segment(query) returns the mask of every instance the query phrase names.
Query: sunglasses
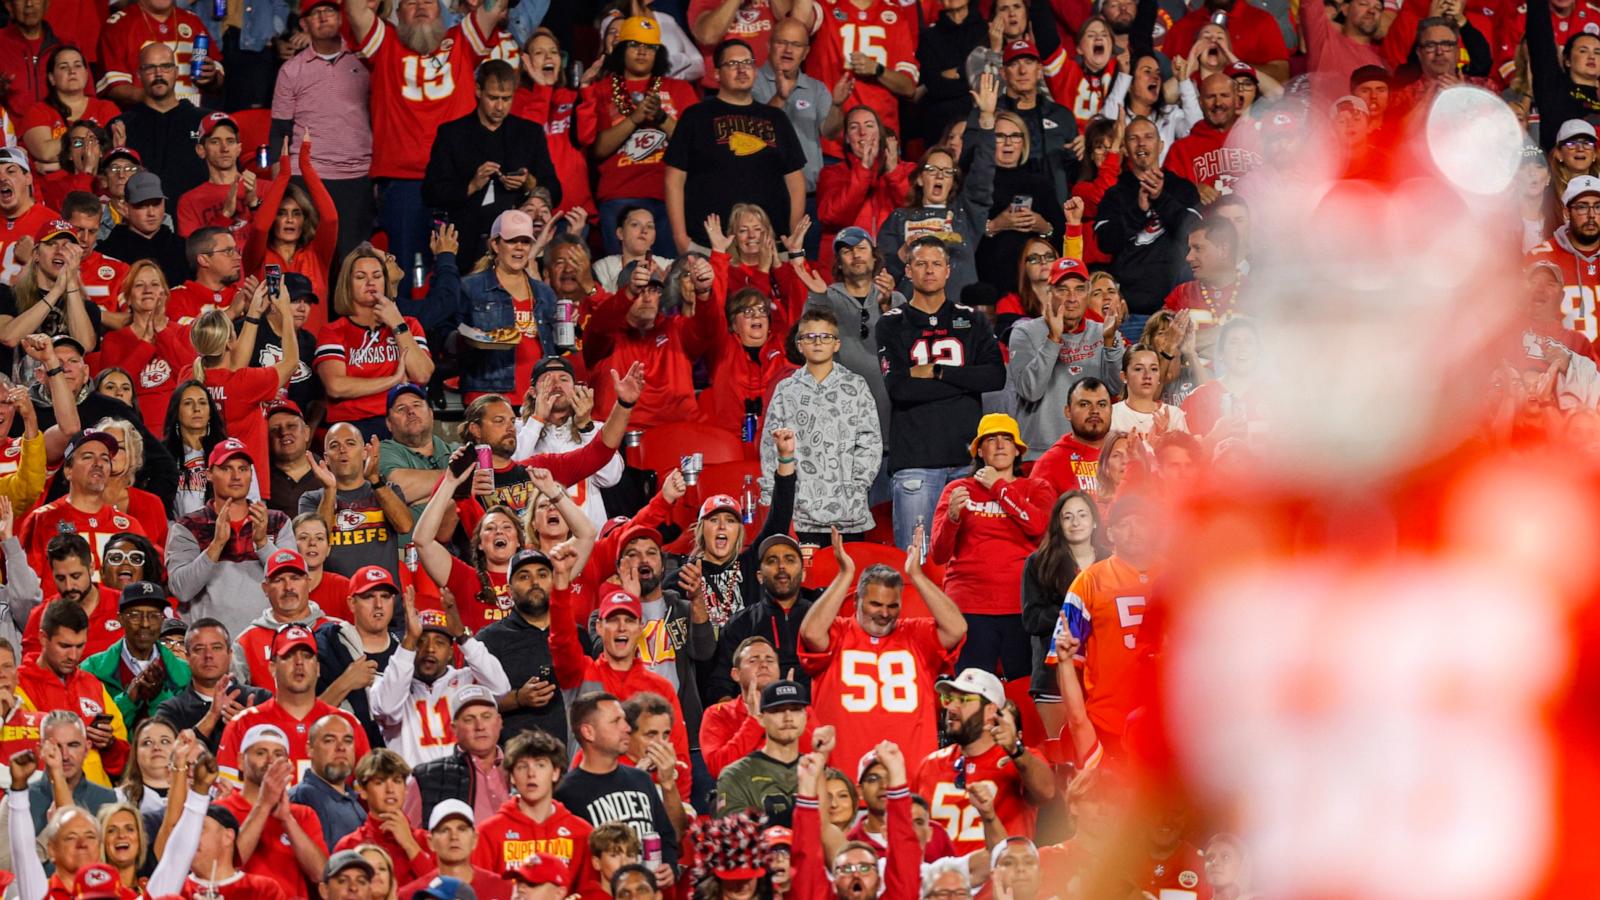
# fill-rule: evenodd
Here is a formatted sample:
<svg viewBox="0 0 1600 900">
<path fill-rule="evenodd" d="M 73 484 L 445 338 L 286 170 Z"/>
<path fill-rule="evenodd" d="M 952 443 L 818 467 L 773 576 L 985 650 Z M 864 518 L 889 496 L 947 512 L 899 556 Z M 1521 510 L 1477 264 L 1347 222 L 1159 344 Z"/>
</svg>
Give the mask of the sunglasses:
<svg viewBox="0 0 1600 900">
<path fill-rule="evenodd" d="M 146 560 L 145 554 L 139 550 L 132 551 L 110 550 L 103 554 L 104 561 L 111 565 L 119 565 L 130 563 L 135 566 L 143 566 Z"/>
</svg>

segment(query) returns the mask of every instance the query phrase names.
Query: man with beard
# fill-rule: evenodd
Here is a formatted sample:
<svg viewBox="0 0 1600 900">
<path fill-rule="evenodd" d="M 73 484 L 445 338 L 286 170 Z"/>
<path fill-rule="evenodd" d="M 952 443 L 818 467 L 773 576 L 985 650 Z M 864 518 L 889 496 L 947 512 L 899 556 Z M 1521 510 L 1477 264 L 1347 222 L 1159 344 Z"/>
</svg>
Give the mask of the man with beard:
<svg viewBox="0 0 1600 900">
<path fill-rule="evenodd" d="M 119 613 L 120 592 L 118 588 L 94 580 L 93 558 L 90 544 L 83 535 L 69 531 L 53 534 L 46 545 L 44 558 L 47 562 L 50 581 L 46 588 L 48 596 L 34 605 L 25 622 L 20 644 L 24 658 L 37 653 L 40 647 L 39 623 L 46 607 L 55 599 L 66 599 L 80 606 L 89 617 L 89 640 L 85 654 L 101 653 L 121 637 Z"/>
<path fill-rule="evenodd" d="M 650 633 L 659 643 L 655 648 L 659 657 L 663 645 L 673 654 L 663 661 L 678 675 L 675 656 L 684 659 L 683 680 L 676 684 L 653 669 L 645 657 L 646 616 L 639 599 L 626 588 L 632 588 L 656 597 L 656 603 L 666 604 L 660 589 L 659 538 L 637 526 L 625 535 L 618 567 L 625 589 L 612 589 L 603 594 L 593 618 L 601 650 L 597 659 L 587 660 L 580 683 L 575 688 L 564 688 L 575 721 L 577 712 L 571 701 L 589 692 L 602 691 L 623 701 L 640 692 L 650 692 L 667 698 L 673 707 L 672 743 L 677 760 L 691 760 L 689 728 L 698 729 L 701 709 L 688 652 L 671 647 L 672 636 L 693 630 L 688 625 L 688 603 L 678 600 L 670 621 L 655 619 Z M 711 643 L 709 623 L 702 623 L 705 644 Z M 691 723 L 685 716 L 685 704 L 690 704 L 695 714 Z"/>
<path fill-rule="evenodd" d="M 271 495 L 267 506 L 292 518 L 298 514 L 300 496 L 321 484 L 309 450 L 311 431 L 301 407 L 292 401 L 276 400 L 265 404 L 263 410 L 267 423 L 269 457 L 271 464 Z"/>
<path fill-rule="evenodd" d="M 512 736 L 537 728 L 557 737 L 564 745 L 567 740 L 566 706 L 561 688 L 574 685 L 583 672 L 584 656 L 573 620 L 573 601 L 570 584 L 579 551 L 564 544 L 552 549 L 550 556 L 536 549 L 523 549 L 513 556 L 506 575 L 514 612 L 484 628 L 477 637 L 502 664 L 509 684 L 515 687 L 499 698 L 499 708 L 505 720 L 504 734 Z"/>
<path fill-rule="evenodd" d="M 180 99 L 176 89 L 179 73 L 172 45 L 154 40 L 139 51 L 137 75 L 142 95 L 139 103 L 126 108 L 112 129 L 113 144 L 120 129 L 125 135 L 124 145 L 137 152 L 142 167 L 155 174 L 168 197 L 178 197 L 207 180 L 206 162 L 191 149 L 206 113 L 188 99 Z"/>
<path fill-rule="evenodd" d="M 195 230 L 185 241 L 185 253 L 195 277 L 171 289 L 166 310 L 168 317 L 185 326 L 210 309 L 232 310 L 242 272 L 238 245 L 234 235 L 224 228 L 208 226 Z"/>
<path fill-rule="evenodd" d="M 741 640 L 732 656 L 732 673 L 737 689 L 736 695 L 707 707 L 703 717 L 699 736 L 705 764 L 711 777 L 717 778 L 727 766 L 759 748 L 765 737 L 759 715 L 760 698 L 764 689 L 779 678 L 780 671 L 792 672 L 791 679 L 805 677 L 807 685 L 810 679 L 799 669 L 780 670 L 778 654 L 770 639 L 761 633 Z M 810 752 L 815 723 L 808 718 L 801 739 L 801 752 Z"/>
<path fill-rule="evenodd" d="M 90 552 L 89 572 L 94 572 L 100 565 L 97 548 L 104 546 L 113 534 L 123 531 L 146 534 L 139 523 L 110 506 L 105 494 L 112 459 L 120 448 L 114 437 L 106 432 L 90 428 L 78 433 L 68 445 L 61 470 L 68 487 L 65 495 L 33 510 L 20 522 L 18 536 L 36 573 L 50 571 L 45 563 L 47 543 L 60 533 L 76 533 L 88 541 Z"/>
<path fill-rule="evenodd" d="M 290 802 L 286 792 L 296 781 L 300 766 L 307 758 L 290 756 L 290 739 L 284 729 L 275 725 L 255 722 L 241 735 L 238 747 L 238 789 L 214 803 L 230 812 L 240 823 L 241 846 L 238 851 L 246 872 L 274 879 L 290 897 L 308 897 L 308 887 L 318 880 L 329 853 L 314 811 L 308 807 Z M 308 736 L 300 738 L 303 747 Z"/>
<path fill-rule="evenodd" d="M 56 600 L 46 607 L 40 623 L 41 646 L 38 655 L 30 661 L 25 657 L 24 664 L 18 671 L 18 698 L 24 700 L 24 708 L 44 713 L 59 710 L 69 711 L 83 720 L 88 751 L 83 765 L 91 780 L 109 787 L 113 776 L 121 775 L 129 756 L 128 733 L 117 706 L 104 686 L 97 678 L 80 668 L 89 622 L 81 607 L 69 600 Z M 48 732 L 48 718 L 42 727 Z"/>
<path fill-rule="evenodd" d="M 920 759 L 937 746 L 926 705 L 933 700 L 936 675 L 947 670 L 966 635 L 966 621 L 959 609 L 922 569 L 923 529 L 914 530 L 905 562 L 905 577 L 885 564 L 870 565 L 855 582 L 856 566 L 835 531 L 833 549 L 840 571 L 801 622 L 801 659 L 813 680 L 817 721 L 837 728 L 840 743 L 833 764 L 844 771 L 855 771 L 859 760 L 882 735 L 893 734 Z M 908 580 L 932 614 L 931 618 L 901 616 L 902 594 Z M 857 598 L 855 614 L 847 619 L 838 615 L 853 581 Z"/>
<path fill-rule="evenodd" d="M 376 435 L 363 444 L 360 430 L 347 421 L 330 426 L 324 442 L 324 460 L 330 479 L 318 473 L 324 484 L 301 495 L 299 513 L 314 512 L 329 526 L 330 551 L 325 568 L 348 577 L 364 566 L 375 565 L 386 569 L 398 585 L 398 535 L 410 531 L 414 521 L 409 507 L 397 489 L 381 476 L 379 468 L 380 447 Z"/>
<path fill-rule="evenodd" d="M 1205 119 L 1193 127 L 1188 135 L 1174 142 L 1165 162 L 1167 170 L 1196 185 L 1202 203 L 1209 204 L 1234 185 L 1239 178 L 1263 164 L 1260 154 L 1248 148 L 1230 145 L 1230 134 L 1239 116 L 1238 99 L 1232 78 L 1223 71 L 1206 77 L 1200 84 L 1200 102 Z"/>
<path fill-rule="evenodd" d="M 1169 290 L 1190 276 L 1183 259 L 1187 232 L 1198 219 L 1199 194 L 1193 183 L 1161 169 L 1162 141 L 1155 122 L 1138 116 L 1125 127 L 1123 153 L 1128 166 L 1101 200 L 1093 230 L 1100 249 L 1112 257 L 1111 269 L 1129 306 L 1129 314 L 1122 327 L 1124 335 L 1137 335 L 1151 314 L 1158 310 Z"/>
<path fill-rule="evenodd" d="M 1415 34 L 1415 51 L 1420 77 L 1400 91 L 1394 99 L 1393 114 L 1398 121 L 1417 109 L 1428 107 L 1439 93 L 1448 87 L 1464 85 L 1486 86 L 1490 63 L 1489 41 L 1468 21 L 1459 25 L 1454 18 L 1446 16 L 1430 16 L 1417 24 Z M 1463 52 L 1468 60 L 1462 63 Z"/>
<path fill-rule="evenodd" d="M 758 636 L 767 641 L 776 657 L 776 668 L 809 689 L 811 679 L 802 669 L 800 658 L 800 624 L 820 591 L 802 588 L 803 564 L 799 543 L 786 534 L 768 536 L 758 546 L 760 598 L 729 619 L 718 634 L 718 650 L 707 685 L 707 697 L 736 699 L 749 691 L 749 686 L 738 682 L 738 653 L 747 639 Z"/>
<path fill-rule="evenodd" d="M 1070 430 L 1045 452 L 1030 470 L 1030 477 L 1048 482 L 1058 494 L 1079 489 L 1092 492 L 1096 490 L 1100 454 L 1108 433 L 1112 409 L 1112 397 L 1109 387 L 1099 379 L 1087 376 L 1077 380 L 1068 392 L 1066 413 Z"/>
<path fill-rule="evenodd" d="M 331 848 L 337 845 L 341 838 L 359 828 L 366 820 L 367 814 L 359 798 L 348 784 L 355 762 L 354 752 L 355 734 L 348 721 L 339 716 L 324 716 L 311 726 L 308 743 L 310 760 L 309 771 L 302 774 L 300 782 L 289 790 L 289 801 L 313 810 L 320 824 L 324 845 Z"/>
<path fill-rule="evenodd" d="M 806 729 L 809 698 L 806 688 L 794 681 L 779 680 L 762 689 L 758 717 L 766 738 L 762 746 L 723 769 L 716 784 L 716 816 L 723 817 L 755 809 L 769 824 L 790 825 L 794 799 L 798 787 L 796 767 L 800 754 L 800 741 Z M 823 741 L 831 741 L 831 730 L 824 729 Z"/>
<path fill-rule="evenodd" d="M 1237 57 L 1281 82 L 1289 78 L 1288 50 L 1281 30 L 1271 14 L 1251 3 L 1238 0 L 1207 0 L 1202 6 L 1186 15 L 1169 30 L 1162 45 L 1163 52 L 1174 58 L 1187 56 L 1202 27 L 1220 14 L 1228 34 L 1230 46 Z"/>
<path fill-rule="evenodd" d="M 1007 834 L 1032 835 L 1039 806 L 1055 796 L 1053 770 L 1023 745 L 1016 720 L 1007 709 L 1003 683 L 992 672 L 968 667 L 955 678 L 940 680 L 938 691 L 943 710 L 941 733 L 945 746 L 923 758 L 911 782 L 914 791 L 927 799 L 938 816 L 937 825 L 945 829 L 959 855 L 986 847 L 981 813 L 968 802 L 966 786 L 987 780 L 995 785 L 994 808 Z"/>
<path fill-rule="evenodd" d="M 136 581 L 121 589 L 119 612 L 121 639 L 105 650 L 84 660 L 82 668 L 101 680 L 118 706 L 125 721 L 136 725 L 156 712 L 160 705 L 187 688 L 191 678 L 188 663 L 159 642 L 160 627 L 168 604 L 165 588 L 150 581 Z"/>
<path fill-rule="evenodd" d="M 344 12 L 358 52 L 371 70 L 371 133 L 382 136 L 373 146 L 371 177 L 379 183 L 380 203 L 379 225 L 389 237 L 389 251 L 403 264 L 401 294 L 409 295 L 412 262 L 418 253 L 428 259 L 429 218 L 422 194 L 422 181 L 436 133 L 442 124 L 473 112 L 474 94 L 467 89 L 480 62 L 489 54 L 492 38 L 507 8 L 504 3 L 484 2 L 447 31 L 442 19 L 443 5 L 439 0 L 413 0 L 398 6 L 394 25 L 379 17 L 366 0 L 344 0 Z"/>
<path fill-rule="evenodd" d="M 515 458 L 526 458 L 538 453 L 556 453 L 569 452 L 585 446 L 599 436 L 593 421 L 594 392 L 590 387 L 576 382 L 572 364 L 562 356 L 547 356 L 534 367 L 532 382 L 524 398 L 523 416 L 518 424 Z M 616 485 L 624 470 L 623 456 L 617 453 L 612 455 L 600 471 L 568 488 L 574 501 L 598 528 L 604 525 L 607 518 L 601 490 Z"/>
<path fill-rule="evenodd" d="M 710 618 L 705 589 L 691 579 L 698 567 L 680 570 L 677 590 L 668 589 L 662 540 L 657 530 L 640 524 L 627 527 L 618 539 L 616 566 L 626 590 L 636 585 L 639 608 L 639 639 L 637 656 L 641 666 L 671 686 L 668 694 L 683 701 L 676 712 L 675 721 L 682 723 L 674 733 L 698 735 L 703 708 L 697 684 L 696 663 L 709 661 L 715 653 L 715 627 Z M 591 618 L 591 630 L 604 636 L 607 625 L 604 614 Z M 625 701 L 633 692 L 608 683 L 604 688 Z M 688 760 L 688 748 L 698 742 L 691 741 L 678 748 L 681 759 Z"/>
<path fill-rule="evenodd" d="M 486 687 L 497 699 L 511 690 L 500 661 L 462 625 L 457 615 L 436 610 L 417 611 L 412 593 L 404 599 L 405 631 L 401 644 L 370 691 L 373 711 L 383 728 L 386 746 L 398 751 L 412 768 L 452 753 L 455 742 L 450 723 L 440 712 L 452 708 L 463 690 L 471 684 Z M 452 666 L 458 645 L 467 667 Z"/>
<path fill-rule="evenodd" d="M 1560 268 L 1564 292 L 1561 308 L 1563 325 L 1578 332 L 1592 341 L 1600 337 L 1600 312 L 1596 300 L 1596 286 L 1600 284 L 1600 178 L 1585 175 L 1570 179 L 1562 197 L 1565 224 L 1557 228 L 1551 239 L 1536 247 L 1529 254 L 1529 263 L 1548 261 Z"/>
<path fill-rule="evenodd" d="M 822 295 L 814 293 L 807 300 L 807 306 L 821 306 L 831 310 L 837 320 L 839 337 L 836 362 L 865 380 L 877 408 L 881 435 L 888 435 L 890 404 L 880 363 L 875 328 L 883 310 L 905 304 L 905 298 L 894 289 L 894 280 L 884 267 L 873 236 L 863 228 L 849 227 L 840 231 L 834 238 L 833 282 Z"/>
<path fill-rule="evenodd" d="M 453 445 L 434 433 L 434 418 L 424 387 L 406 381 L 388 390 L 386 420 L 392 437 L 379 444 L 379 472 L 402 496 L 420 499 L 410 506 L 414 519 L 420 515 L 454 449 Z"/>
</svg>

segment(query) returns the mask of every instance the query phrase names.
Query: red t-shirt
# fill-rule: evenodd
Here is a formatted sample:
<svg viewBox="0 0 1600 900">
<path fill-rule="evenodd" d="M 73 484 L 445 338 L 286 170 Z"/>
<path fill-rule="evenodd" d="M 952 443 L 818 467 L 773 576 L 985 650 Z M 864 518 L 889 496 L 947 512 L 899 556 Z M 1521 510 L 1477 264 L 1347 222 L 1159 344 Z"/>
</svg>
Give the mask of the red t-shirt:
<svg viewBox="0 0 1600 900">
<path fill-rule="evenodd" d="M 1234 54 L 1240 59 L 1258 67 L 1276 61 L 1287 61 L 1289 53 L 1276 19 L 1269 13 L 1247 2 L 1233 4 L 1226 28 Z M 1209 22 L 1212 14 L 1209 9 L 1202 8 L 1189 13 L 1169 30 L 1163 42 L 1163 51 L 1170 57 L 1187 56 L 1201 28 Z"/>
<path fill-rule="evenodd" d="M 0 218 L 0 284 L 10 285 L 21 272 L 24 262 L 15 258 L 15 244 L 23 235 L 32 238 L 46 222 L 60 218 L 59 213 L 36 201 L 26 212 L 15 218 Z"/>
<path fill-rule="evenodd" d="M 191 874 L 184 884 L 181 896 L 188 900 L 211 900 L 216 897 L 222 900 L 288 900 L 292 897 L 299 897 L 303 888 L 293 894 L 286 893 L 277 879 L 238 870 L 233 877 L 213 883 L 199 881 Z"/>
<path fill-rule="evenodd" d="M 762 68 L 768 58 L 771 33 L 777 19 L 769 0 L 740 0 L 730 24 L 719 38 L 701 46 L 705 72 L 700 85 L 712 94 L 720 87 L 716 67 L 712 59 L 712 51 L 720 41 L 736 39 L 746 41 L 754 55 L 756 69 Z M 699 17 L 725 6 L 725 0 L 691 0 L 685 20 L 691 31 Z"/>
<path fill-rule="evenodd" d="M 206 34 L 209 42 L 207 56 L 221 64 L 222 46 L 207 30 L 200 18 L 183 7 L 174 7 L 165 20 L 156 20 L 136 2 L 109 16 L 100 35 L 99 50 L 100 68 L 104 73 L 95 86 L 99 94 L 116 84 L 136 84 L 140 50 L 149 43 L 164 43 L 173 49 L 177 68 L 174 92 L 178 98 L 200 105 L 201 95 L 190 76 L 195 36 Z"/>
<path fill-rule="evenodd" d="M 48 541 L 58 533 L 75 532 L 85 537 L 89 543 L 92 556 L 91 572 L 97 580 L 101 565 L 101 552 L 113 534 L 126 531 L 148 536 L 147 532 L 137 520 L 107 504 L 98 512 L 90 514 L 71 506 L 68 496 L 63 496 L 28 513 L 19 526 L 17 535 L 27 555 L 30 564 L 46 584 L 52 583 L 45 551 Z"/>
<path fill-rule="evenodd" d="M 916 56 L 918 23 L 916 9 L 888 0 L 878 0 L 870 9 L 862 10 L 851 0 L 818 0 L 815 13 L 812 46 L 805 63 L 805 72 L 818 80 L 830 91 L 842 76 L 851 53 L 859 53 L 874 59 L 887 69 L 909 76 L 915 83 L 921 80 Z M 839 106 L 846 110 L 865 104 L 876 112 L 886 127 L 899 133 L 899 98 L 871 78 L 856 78 L 851 95 Z M 835 138 L 823 141 L 823 154 L 843 158 L 841 146 Z"/>
<path fill-rule="evenodd" d="M 85 657 L 106 650 L 123 637 L 123 630 L 118 616 L 121 591 L 102 584 L 97 584 L 92 586 L 98 595 L 98 603 L 89 615 L 89 628 L 86 638 Z M 49 581 L 48 569 L 42 576 L 49 585 L 50 594 L 30 611 L 22 636 L 23 660 L 30 660 L 39 653 L 41 646 L 41 625 L 43 612 L 50 603 L 61 598 Z"/>
<path fill-rule="evenodd" d="M 22 116 L 17 128 L 18 137 L 35 128 L 48 128 L 50 140 L 60 140 L 68 131 L 68 122 L 55 107 L 47 103 L 41 102 L 33 105 Z M 110 122 L 120 115 L 120 110 L 114 102 L 90 96 L 83 114 L 76 121 L 95 123 L 102 127 L 109 127 Z"/>
<path fill-rule="evenodd" d="M 576 91 L 566 87 L 533 85 L 518 88 L 513 99 L 512 114 L 540 124 L 544 127 L 553 169 L 562 187 L 562 200 L 557 212 L 563 212 L 580 206 L 591 213 L 597 209 L 590 188 L 587 157 L 582 149 L 574 144 L 574 125 L 580 97 Z"/>
<path fill-rule="evenodd" d="M 90 354 L 89 367 L 97 372 L 112 366 L 120 367 L 129 372 L 134 384 L 135 399 L 146 427 L 156 434 L 164 433 L 167 409 L 176 386 L 191 376 L 193 362 L 196 356 L 187 328 L 173 322 L 156 334 L 153 341 L 142 340 L 128 327 L 108 332 L 95 352 Z"/>
<path fill-rule="evenodd" d="M 241 186 L 239 196 L 235 198 L 235 209 L 232 217 L 227 216 L 224 211 L 230 194 L 235 190 L 234 185 L 207 182 L 196 186 L 183 194 L 178 201 L 177 234 L 186 238 L 195 231 L 203 227 L 220 227 L 235 232 L 242 231 L 248 224 L 248 210 Z"/>
<path fill-rule="evenodd" d="M 274 725 L 282 729 L 289 740 L 288 756 L 296 765 L 295 781 L 309 768 L 308 740 L 310 727 L 323 716 L 334 714 L 344 717 L 352 727 L 355 737 L 355 758 L 359 759 L 371 749 L 364 730 L 353 715 L 317 700 L 304 718 L 296 718 L 280 706 L 275 699 L 269 699 L 257 705 L 244 710 L 225 726 L 216 755 L 220 773 L 236 784 L 240 782 L 239 768 L 240 744 L 245 733 L 250 727 L 260 724 Z M 315 828 L 320 840 L 320 825 Z"/>
<path fill-rule="evenodd" d="M 599 177 L 594 196 L 601 201 L 626 198 L 664 199 L 664 158 L 668 141 L 666 131 L 648 124 L 636 128 L 617 150 L 599 163 Z M 614 104 L 614 76 L 605 75 L 583 89 L 583 100 L 578 110 L 578 138 L 584 146 L 592 145 L 599 132 L 616 124 L 622 117 Z M 684 80 L 662 77 L 657 92 L 661 99 L 661 108 L 666 115 L 676 119 L 698 99 L 693 86 Z M 620 90 L 633 102 L 640 100 L 654 79 L 623 79 Z"/>
<path fill-rule="evenodd" d="M 813 711 L 818 725 L 834 725 L 839 743 L 830 763 L 847 772 L 856 772 L 859 758 L 887 736 L 893 736 L 909 759 L 921 759 L 937 747 L 937 726 L 931 711 L 937 703 L 936 678 L 949 671 L 958 648 L 944 649 L 932 618 L 901 618 L 893 631 L 881 638 L 868 635 L 853 618 L 839 617 L 830 625 L 828 650 L 817 654 L 801 646 L 800 661 L 812 678 Z"/>
<path fill-rule="evenodd" d="M 261 413 L 261 405 L 277 396 L 279 389 L 279 378 L 276 369 L 261 367 L 231 369 L 218 367 L 205 370 L 204 377 L 207 392 L 218 407 L 225 421 L 227 434 L 243 442 L 251 455 L 260 496 L 264 499 L 270 495 L 270 474 L 265 417 Z"/>
<path fill-rule="evenodd" d="M 976 757 L 964 758 L 960 746 L 952 744 L 935 751 L 921 761 L 911 782 L 913 793 L 928 799 L 931 819 L 945 830 L 955 847 L 955 855 L 964 855 L 985 846 L 982 822 L 976 809 L 970 806 L 964 790 L 955 786 L 955 764 L 959 758 L 964 760 L 965 784 L 969 786 L 982 781 L 990 781 L 996 785 L 995 810 L 1009 835 L 1033 835 L 1037 811 L 1023 796 L 1020 774 L 1014 762 L 998 744 Z"/>
<path fill-rule="evenodd" d="M 355 830 L 339 839 L 332 851 L 352 850 L 364 843 L 374 844 L 383 848 L 390 856 L 394 867 L 393 876 L 395 884 L 405 884 L 415 879 L 423 872 L 432 871 L 437 868 L 437 862 L 429 848 L 428 832 L 420 828 L 412 828 L 412 836 L 422 850 L 415 859 L 409 858 L 394 837 L 380 827 L 376 819 L 369 817 Z"/>
<path fill-rule="evenodd" d="M 232 303 L 237 291 L 237 284 L 225 286 L 219 290 L 214 291 L 195 281 L 191 280 L 170 289 L 166 311 L 170 320 L 186 326 L 203 313 L 212 309 L 227 309 Z"/>
<path fill-rule="evenodd" d="M 317 604 L 327 617 L 351 621 L 352 614 L 349 603 L 349 580 L 346 576 L 324 569 L 321 579 L 316 587 L 310 591 L 309 599 Z"/>
<path fill-rule="evenodd" d="M 372 71 L 370 111 L 373 135 L 371 178 L 422 179 L 438 127 L 475 110 L 473 75 L 489 48 L 470 15 L 449 30 L 435 52 L 423 56 L 402 44 L 396 31 L 380 17 L 374 17 L 372 28 L 356 41 L 356 50 Z"/>
<path fill-rule="evenodd" d="M 472 860 L 474 865 L 497 873 L 520 865 L 533 855 L 559 857 L 568 863 L 569 887 L 589 868 L 588 837 L 594 828 L 590 823 L 574 814 L 558 801 L 552 801 L 553 811 L 544 821 L 536 821 L 521 810 L 518 798 L 513 797 L 504 803 L 498 812 L 478 825 L 479 838 Z"/>
<path fill-rule="evenodd" d="M 319 370 L 326 362 L 337 361 L 345 363 L 346 375 L 355 378 L 382 378 L 394 374 L 400 365 L 400 346 L 394 332 L 384 324 L 370 329 L 342 316 L 325 326 L 318 334 L 314 364 Z M 384 416 L 386 412 L 386 391 L 349 399 L 329 399 L 326 420 L 329 424 Z M 408 316 L 404 320 L 410 327 L 412 336 L 426 353 L 428 347 L 422 325 L 415 319 Z"/>
<path fill-rule="evenodd" d="M 319 896 L 316 885 L 302 874 L 287 833 L 276 817 L 269 816 L 265 820 L 256 848 L 243 866 L 243 872 L 275 880 L 288 897 L 301 898 Z M 326 855 L 327 850 L 323 837 L 320 819 L 312 808 L 301 804 L 290 803 L 291 814 L 301 828 Z M 243 823 L 254 805 L 244 795 L 242 791 L 235 791 L 213 802 L 231 811 L 238 821 Z"/>
<path fill-rule="evenodd" d="M 475 633 L 484 627 L 505 618 L 512 610 L 513 602 L 510 596 L 506 573 L 488 570 L 488 578 L 495 595 L 496 606 L 488 607 L 477 597 L 482 586 L 476 569 L 460 559 L 452 556 L 450 572 L 445 585 L 454 595 L 464 624 Z"/>
</svg>

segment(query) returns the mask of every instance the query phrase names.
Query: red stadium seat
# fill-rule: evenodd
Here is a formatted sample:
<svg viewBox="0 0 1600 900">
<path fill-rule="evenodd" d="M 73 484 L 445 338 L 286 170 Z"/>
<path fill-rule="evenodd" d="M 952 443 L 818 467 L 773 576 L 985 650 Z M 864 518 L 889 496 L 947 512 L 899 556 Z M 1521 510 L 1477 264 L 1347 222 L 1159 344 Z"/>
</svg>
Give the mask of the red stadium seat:
<svg viewBox="0 0 1600 900">
<path fill-rule="evenodd" d="M 698 495 L 701 500 L 720 493 L 730 495 L 741 501 L 744 479 L 748 475 L 755 481 L 759 481 L 761 470 L 759 461 L 739 461 L 712 463 L 707 462 L 699 477 L 697 488 L 690 491 L 691 495 L 698 489 Z M 756 494 L 756 499 L 759 503 L 759 486 L 753 484 L 752 488 Z M 647 442 L 651 435 L 646 435 Z"/>
<path fill-rule="evenodd" d="M 743 443 L 736 434 L 720 429 L 696 423 L 670 423 L 650 428 L 643 436 L 640 452 L 640 467 L 654 470 L 660 479 L 679 466 L 681 456 L 697 452 L 702 454 L 704 465 L 744 461 Z"/>
<path fill-rule="evenodd" d="M 238 111 L 229 114 L 239 126 L 238 140 L 241 147 L 241 154 L 249 161 L 253 161 L 255 152 L 258 147 L 268 143 L 271 126 L 271 109 L 251 109 Z M 275 155 L 282 148 L 272 148 Z"/>
<path fill-rule="evenodd" d="M 874 526 L 865 534 L 865 541 L 893 546 L 895 542 L 893 528 L 892 502 L 883 502 L 872 507 L 871 512 L 874 518 Z"/>
<path fill-rule="evenodd" d="M 1006 697 L 1016 703 L 1021 712 L 1020 727 L 1026 744 L 1033 747 L 1043 746 L 1047 737 L 1052 739 L 1055 735 L 1046 735 L 1043 722 L 1029 693 L 1031 678 L 1023 677 L 1005 681 L 1005 691 Z"/>
<path fill-rule="evenodd" d="M 905 554 L 895 548 L 873 543 L 851 542 L 844 545 L 846 551 L 855 562 L 858 576 L 868 566 L 880 563 L 888 565 L 903 574 Z M 803 580 L 804 586 L 820 589 L 825 588 L 839 571 L 831 547 L 819 547 L 813 554 Z M 902 616 L 926 617 L 931 615 L 919 593 L 908 583 L 902 597 Z M 942 570 L 929 566 L 927 572 L 937 583 L 942 577 Z"/>
</svg>

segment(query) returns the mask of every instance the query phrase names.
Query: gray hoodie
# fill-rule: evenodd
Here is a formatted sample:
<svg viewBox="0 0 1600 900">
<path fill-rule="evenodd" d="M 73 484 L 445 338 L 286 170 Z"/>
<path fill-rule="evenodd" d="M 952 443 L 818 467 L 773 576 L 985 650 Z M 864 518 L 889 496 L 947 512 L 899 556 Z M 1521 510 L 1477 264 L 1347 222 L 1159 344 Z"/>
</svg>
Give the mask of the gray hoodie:
<svg viewBox="0 0 1600 900">
<path fill-rule="evenodd" d="M 1114 396 L 1121 393 L 1121 361 L 1125 353 L 1125 342 L 1119 337 L 1113 349 L 1105 349 L 1103 324 L 1085 319 L 1077 332 L 1063 334 L 1060 343 L 1050 341 L 1047 323 L 1042 317 L 1017 321 L 1011 333 L 1008 369 L 1009 383 L 1017 398 L 1017 415 L 1022 437 L 1028 448 L 1024 459 L 1035 460 L 1071 429 L 1066 413 L 1067 400 L 1071 387 L 1082 378 L 1092 376 L 1104 381 Z"/>
<path fill-rule="evenodd" d="M 275 632 L 282 627 L 291 624 L 298 624 L 310 631 L 315 629 L 316 625 L 328 616 L 315 601 L 308 601 L 308 611 L 306 616 L 291 620 L 281 620 L 276 617 L 270 606 L 250 623 L 252 627 L 260 627 Z M 231 674 L 237 684 L 253 684 L 249 667 L 249 663 L 239 639 L 242 633 L 230 631 L 234 636 L 234 642 L 231 666 Z M 253 686 L 274 689 L 273 684 Z"/>
</svg>

